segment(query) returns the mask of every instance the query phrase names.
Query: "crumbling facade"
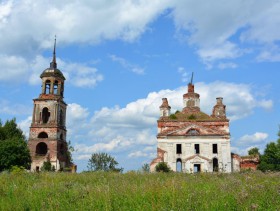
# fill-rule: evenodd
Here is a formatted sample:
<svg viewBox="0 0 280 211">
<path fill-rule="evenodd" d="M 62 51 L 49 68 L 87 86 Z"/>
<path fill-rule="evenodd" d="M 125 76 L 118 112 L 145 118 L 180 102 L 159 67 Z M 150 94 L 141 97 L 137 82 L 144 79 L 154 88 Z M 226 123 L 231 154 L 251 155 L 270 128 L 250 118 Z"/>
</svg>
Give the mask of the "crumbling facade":
<svg viewBox="0 0 280 211">
<path fill-rule="evenodd" d="M 29 137 L 28 144 L 32 160 L 31 171 L 39 171 L 45 161 L 50 161 L 52 166 L 56 170 L 60 170 L 68 166 L 69 162 L 67 153 L 66 130 L 65 121 L 66 123 L 66 110 L 67 104 L 63 101 L 64 91 L 64 84 L 65 78 L 62 73 L 57 67 L 55 49 L 56 44 L 54 46 L 53 59 L 49 67 L 43 71 L 40 77 L 42 80 L 42 88 L 41 93 L 38 98 L 33 100 L 34 104 L 32 120 Z"/>
<path fill-rule="evenodd" d="M 258 164 L 259 166 L 260 160 L 259 155 L 252 155 L 244 156 L 240 156 L 237 154 L 233 154 L 232 152 L 232 156 L 233 170 L 234 172 L 238 172 L 244 170 L 257 170 Z"/>
<path fill-rule="evenodd" d="M 178 111 L 174 114 L 170 114 L 171 108 L 166 97 L 162 99 L 162 104 L 160 107 L 160 113 L 161 115 L 158 121 L 157 148 L 157 157 L 150 163 L 150 170 L 155 172 L 155 166 L 160 162 L 166 162 L 173 171 L 190 173 L 195 172 L 212 172 L 216 171 L 231 172 L 232 168 L 230 146 L 230 142 L 229 121 L 226 117 L 226 107 L 223 103 L 223 98 L 219 97 L 216 104 L 213 108 L 212 115 L 207 115 L 200 110 L 200 95 L 194 91 L 194 85 L 192 82 L 188 84 L 188 92 L 183 95 L 183 101 L 184 107 L 182 111 Z"/>
</svg>

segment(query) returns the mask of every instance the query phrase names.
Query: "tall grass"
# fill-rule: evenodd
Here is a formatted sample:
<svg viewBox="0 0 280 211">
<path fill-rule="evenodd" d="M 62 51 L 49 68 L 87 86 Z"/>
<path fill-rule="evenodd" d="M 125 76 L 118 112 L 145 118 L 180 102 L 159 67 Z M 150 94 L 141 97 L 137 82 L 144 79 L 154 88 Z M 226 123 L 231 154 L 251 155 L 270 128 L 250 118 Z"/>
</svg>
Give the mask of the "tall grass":
<svg viewBox="0 0 280 211">
<path fill-rule="evenodd" d="M 62 173 L 44 173 L 0 174 L 0 210 L 280 210 L 280 173 L 270 173 L 266 174 L 259 172 L 253 172 L 229 174 L 188 174 L 172 173 L 168 174 L 160 173 L 151 174 L 129 173 L 123 174 L 98 172 L 96 173 L 82 173 L 78 174 Z"/>
</svg>

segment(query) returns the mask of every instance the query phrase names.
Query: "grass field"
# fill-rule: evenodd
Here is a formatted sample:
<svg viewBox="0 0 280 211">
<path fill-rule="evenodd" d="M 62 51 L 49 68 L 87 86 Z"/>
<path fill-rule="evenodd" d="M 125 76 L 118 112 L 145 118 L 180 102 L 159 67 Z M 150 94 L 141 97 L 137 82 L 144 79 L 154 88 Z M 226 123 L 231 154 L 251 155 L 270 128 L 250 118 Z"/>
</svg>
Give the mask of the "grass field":
<svg viewBox="0 0 280 211">
<path fill-rule="evenodd" d="M 120 174 L 116 173 L 106 173 L 98 172 L 96 173 L 81 173 L 77 174 L 65 173 L 24 173 L 12 174 L 4 173 L 0 174 L 0 210 L 280 210 L 280 173 L 270 173 L 252 172 L 228 174 L 191 174 L 172 173 L 168 174 L 160 173 L 151 174 L 131 173 Z"/>
</svg>

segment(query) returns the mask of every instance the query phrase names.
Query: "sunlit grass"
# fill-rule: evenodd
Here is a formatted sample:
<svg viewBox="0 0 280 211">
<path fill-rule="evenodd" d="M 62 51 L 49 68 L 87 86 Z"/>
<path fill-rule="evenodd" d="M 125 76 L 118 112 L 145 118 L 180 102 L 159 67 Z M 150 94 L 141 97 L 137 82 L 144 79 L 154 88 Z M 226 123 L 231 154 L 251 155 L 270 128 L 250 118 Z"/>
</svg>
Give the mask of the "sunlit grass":
<svg viewBox="0 0 280 211">
<path fill-rule="evenodd" d="M 0 174 L 0 210 L 280 210 L 280 173 L 271 173 L 251 172 L 231 174 L 186 174 L 174 173 L 166 174 L 162 173 L 148 174 L 143 174 L 130 172 L 125 174 L 97 172 L 99 173 L 82 173 L 78 174 L 64 173 L 46 173 Z"/>
</svg>

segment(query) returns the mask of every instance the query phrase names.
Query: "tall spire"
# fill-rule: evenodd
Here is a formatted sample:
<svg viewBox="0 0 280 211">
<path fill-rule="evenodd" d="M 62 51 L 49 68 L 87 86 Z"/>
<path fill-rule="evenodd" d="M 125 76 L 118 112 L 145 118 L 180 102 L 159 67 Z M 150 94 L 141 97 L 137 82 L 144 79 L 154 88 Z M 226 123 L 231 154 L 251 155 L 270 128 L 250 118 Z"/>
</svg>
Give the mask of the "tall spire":
<svg viewBox="0 0 280 211">
<path fill-rule="evenodd" d="M 50 68 L 56 69 L 57 68 L 56 57 L 56 36 L 55 34 L 55 39 L 53 53 L 53 59 L 51 63 L 50 64 Z"/>
</svg>

